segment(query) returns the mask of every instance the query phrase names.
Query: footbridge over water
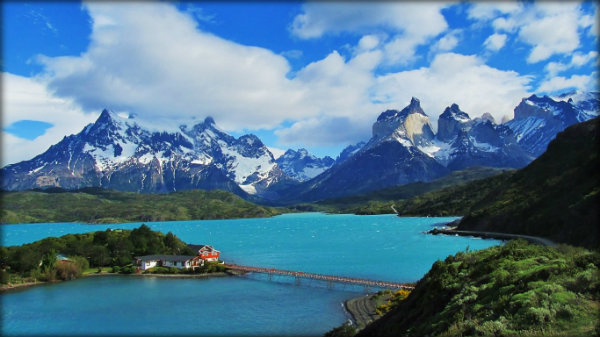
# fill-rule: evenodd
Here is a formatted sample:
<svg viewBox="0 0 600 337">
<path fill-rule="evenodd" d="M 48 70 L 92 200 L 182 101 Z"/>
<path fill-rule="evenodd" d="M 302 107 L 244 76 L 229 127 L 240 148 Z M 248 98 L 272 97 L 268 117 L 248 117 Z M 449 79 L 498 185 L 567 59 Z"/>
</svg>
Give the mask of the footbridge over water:
<svg viewBox="0 0 600 337">
<path fill-rule="evenodd" d="M 349 284 L 360 285 L 367 287 L 372 287 L 396 289 L 414 289 L 414 287 L 401 283 L 385 281 L 356 278 L 332 275 L 328 275 L 312 273 L 308 273 L 299 271 L 293 271 L 270 268 L 256 267 L 231 264 L 224 265 L 231 270 L 260 273 L 271 275 L 281 275 L 294 277 L 298 279 L 302 278 Z"/>
</svg>

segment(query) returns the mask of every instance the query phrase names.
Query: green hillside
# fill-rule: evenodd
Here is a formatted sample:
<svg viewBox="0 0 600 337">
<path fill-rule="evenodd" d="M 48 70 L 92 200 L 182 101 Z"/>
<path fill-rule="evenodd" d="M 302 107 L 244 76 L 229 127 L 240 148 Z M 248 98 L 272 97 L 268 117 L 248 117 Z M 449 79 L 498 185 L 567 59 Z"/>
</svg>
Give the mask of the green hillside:
<svg viewBox="0 0 600 337">
<path fill-rule="evenodd" d="M 156 221 L 241 218 L 256 217 L 267 217 L 279 214 L 278 210 L 253 204 L 231 193 L 220 191 L 207 191 L 197 190 L 164 194 L 141 194 L 91 188 L 74 191 L 55 190 L 43 191 L 2 192 L 2 204 L 1 223 L 67 222 L 110 223 Z"/>
<path fill-rule="evenodd" d="M 475 335 L 492 336 L 588 336 L 600 334 L 599 320 L 600 308 L 600 281 L 599 277 L 600 253 L 567 246 L 553 248 L 530 244 L 523 241 L 512 241 L 503 246 L 497 246 L 475 252 L 462 252 L 433 264 L 432 268 L 418 283 L 407 299 L 396 304 L 390 312 L 361 331 L 357 336 L 471 336 Z"/>
<path fill-rule="evenodd" d="M 572 126 L 557 135 L 556 139 L 550 143 L 545 153 L 525 168 L 518 171 L 497 187 L 493 188 L 482 198 L 477 199 L 459 225 L 459 229 L 490 231 L 522 234 L 546 237 L 556 241 L 581 246 L 597 248 L 599 243 L 598 218 L 598 205 L 600 205 L 600 189 L 599 130 L 600 118 Z"/>
</svg>

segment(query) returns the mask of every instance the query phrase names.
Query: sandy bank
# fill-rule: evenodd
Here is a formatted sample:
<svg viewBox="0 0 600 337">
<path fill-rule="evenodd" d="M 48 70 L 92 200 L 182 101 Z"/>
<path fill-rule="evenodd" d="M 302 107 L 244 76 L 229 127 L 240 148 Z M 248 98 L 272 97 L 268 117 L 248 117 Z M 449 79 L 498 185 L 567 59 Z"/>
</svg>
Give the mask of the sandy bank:
<svg viewBox="0 0 600 337">
<path fill-rule="evenodd" d="M 364 295 L 359 297 L 348 300 L 344 303 L 346 310 L 351 314 L 353 322 L 357 328 L 361 329 L 365 327 L 366 325 L 379 318 L 379 316 L 374 312 L 377 306 L 376 299 L 374 299 L 372 295 Z"/>
</svg>

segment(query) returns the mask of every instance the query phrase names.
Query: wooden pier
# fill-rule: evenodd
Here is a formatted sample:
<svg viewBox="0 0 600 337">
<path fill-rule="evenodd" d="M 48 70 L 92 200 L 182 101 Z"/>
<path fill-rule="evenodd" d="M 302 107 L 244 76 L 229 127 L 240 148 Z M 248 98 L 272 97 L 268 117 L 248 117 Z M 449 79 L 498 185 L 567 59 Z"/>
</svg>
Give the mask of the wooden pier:
<svg viewBox="0 0 600 337">
<path fill-rule="evenodd" d="M 414 287 L 401 283 L 394 282 L 373 280 L 340 276 L 301 272 L 302 271 L 293 271 L 270 268 L 255 267 L 230 264 L 225 265 L 228 269 L 240 271 L 262 273 L 270 275 L 282 275 L 294 277 L 298 279 L 301 278 L 321 280 L 329 282 L 333 282 L 360 285 L 368 287 L 388 288 L 395 289 L 414 289 Z"/>
</svg>

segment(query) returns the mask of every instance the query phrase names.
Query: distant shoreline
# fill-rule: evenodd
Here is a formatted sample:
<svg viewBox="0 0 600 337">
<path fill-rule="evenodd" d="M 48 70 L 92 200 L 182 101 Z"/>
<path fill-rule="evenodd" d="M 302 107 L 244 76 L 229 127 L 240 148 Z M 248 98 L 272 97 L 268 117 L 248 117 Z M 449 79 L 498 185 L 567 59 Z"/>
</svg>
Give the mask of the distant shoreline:
<svg viewBox="0 0 600 337">
<path fill-rule="evenodd" d="M 531 243 L 547 246 L 554 247 L 558 244 L 551 240 L 544 238 L 540 237 L 517 234 L 504 233 L 494 232 L 478 231 L 474 231 L 451 229 L 442 229 L 434 228 L 426 233 L 435 235 L 442 234 L 448 235 L 469 236 L 480 237 L 486 239 L 510 240 L 517 239 L 523 239 Z"/>
<path fill-rule="evenodd" d="M 149 273 L 147 274 L 139 273 L 129 274 L 111 273 L 107 272 L 87 274 L 81 276 L 78 279 L 90 277 L 109 276 L 134 276 L 145 277 L 168 278 L 179 278 L 183 279 L 196 278 L 223 277 L 234 276 L 239 274 L 230 270 L 226 272 L 220 272 L 201 274 L 153 274 Z M 59 281 L 43 281 L 27 282 L 15 284 L 3 284 L 0 289 L 0 294 L 17 290 L 24 289 L 40 285 L 48 285 L 57 283 L 68 282 L 68 281 Z"/>
</svg>

